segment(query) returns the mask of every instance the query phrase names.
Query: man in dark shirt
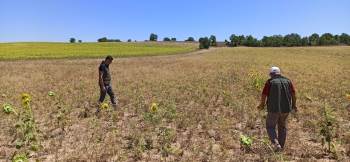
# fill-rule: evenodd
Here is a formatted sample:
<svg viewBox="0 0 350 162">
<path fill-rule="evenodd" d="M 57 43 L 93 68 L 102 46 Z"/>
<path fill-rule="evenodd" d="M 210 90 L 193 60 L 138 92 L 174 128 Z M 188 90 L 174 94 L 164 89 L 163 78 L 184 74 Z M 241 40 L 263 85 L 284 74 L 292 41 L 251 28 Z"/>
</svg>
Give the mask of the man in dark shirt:
<svg viewBox="0 0 350 162">
<path fill-rule="evenodd" d="M 99 77 L 100 95 L 99 101 L 101 104 L 104 100 L 107 92 L 110 97 L 111 101 L 111 102 L 115 110 L 117 105 L 115 95 L 112 89 L 111 82 L 111 76 L 109 68 L 109 66 L 112 62 L 113 60 L 112 56 L 107 56 L 104 61 L 102 61 L 99 67 Z M 100 110 L 100 109 L 99 107 L 97 110 L 97 114 Z"/>
<path fill-rule="evenodd" d="M 280 151 L 283 150 L 285 144 L 287 133 L 287 118 L 289 114 L 292 110 L 297 111 L 296 103 L 295 90 L 293 85 L 291 81 L 287 78 L 282 76 L 279 67 L 272 67 L 270 70 L 270 79 L 266 82 L 263 90 L 260 104 L 258 107 L 258 109 L 262 110 L 267 102 L 267 110 L 268 112 L 266 122 L 266 127 L 268 135 L 272 143 L 275 147 L 276 151 Z M 278 137 L 275 129 L 277 124 L 278 128 Z"/>
</svg>

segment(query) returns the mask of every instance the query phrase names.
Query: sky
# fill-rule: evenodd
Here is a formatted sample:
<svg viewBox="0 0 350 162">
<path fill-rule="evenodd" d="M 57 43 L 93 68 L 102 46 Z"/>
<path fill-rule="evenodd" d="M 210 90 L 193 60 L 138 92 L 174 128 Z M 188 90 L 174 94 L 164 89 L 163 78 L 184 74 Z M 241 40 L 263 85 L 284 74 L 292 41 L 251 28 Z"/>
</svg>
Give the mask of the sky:
<svg viewBox="0 0 350 162">
<path fill-rule="evenodd" d="M 149 39 L 150 33 L 156 33 L 159 39 L 166 37 L 175 37 L 179 40 L 183 40 L 190 36 L 196 39 L 200 37 L 214 35 L 221 41 L 229 38 L 231 34 L 253 35 L 259 39 L 266 35 L 297 33 L 303 36 L 312 34 L 329 32 L 333 34 L 350 33 L 350 0 L 344 0 L 0 0 L 0 42 L 20 42 L 35 41 L 66 42 L 72 37 L 87 42 L 93 42 L 102 37 L 125 40 L 130 39 L 139 41 Z"/>
</svg>

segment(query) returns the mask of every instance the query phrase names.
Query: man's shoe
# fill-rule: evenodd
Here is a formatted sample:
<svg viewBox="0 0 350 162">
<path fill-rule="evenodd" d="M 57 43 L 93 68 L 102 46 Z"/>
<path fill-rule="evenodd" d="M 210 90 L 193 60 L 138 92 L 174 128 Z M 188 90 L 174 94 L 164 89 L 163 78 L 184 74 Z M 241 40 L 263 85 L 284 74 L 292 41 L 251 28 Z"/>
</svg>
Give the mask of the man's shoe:
<svg viewBox="0 0 350 162">
<path fill-rule="evenodd" d="M 281 152 L 283 150 L 280 144 L 276 143 L 275 142 L 274 147 L 275 152 Z"/>
</svg>

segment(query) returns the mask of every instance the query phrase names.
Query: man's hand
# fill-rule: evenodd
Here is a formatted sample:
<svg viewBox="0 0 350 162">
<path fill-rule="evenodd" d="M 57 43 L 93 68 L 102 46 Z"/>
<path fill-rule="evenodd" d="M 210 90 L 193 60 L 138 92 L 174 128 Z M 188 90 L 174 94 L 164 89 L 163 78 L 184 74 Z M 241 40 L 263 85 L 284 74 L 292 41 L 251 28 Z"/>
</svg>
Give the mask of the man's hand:
<svg viewBox="0 0 350 162">
<path fill-rule="evenodd" d="M 265 104 L 267 97 L 265 94 L 262 94 L 260 103 L 258 107 L 256 108 L 259 110 L 263 110 L 265 106 Z"/>
<path fill-rule="evenodd" d="M 296 112 L 298 112 L 298 108 L 295 106 L 293 106 L 293 110 Z"/>
<path fill-rule="evenodd" d="M 106 92 L 106 90 L 105 86 L 101 86 L 100 88 L 102 92 Z"/>
</svg>

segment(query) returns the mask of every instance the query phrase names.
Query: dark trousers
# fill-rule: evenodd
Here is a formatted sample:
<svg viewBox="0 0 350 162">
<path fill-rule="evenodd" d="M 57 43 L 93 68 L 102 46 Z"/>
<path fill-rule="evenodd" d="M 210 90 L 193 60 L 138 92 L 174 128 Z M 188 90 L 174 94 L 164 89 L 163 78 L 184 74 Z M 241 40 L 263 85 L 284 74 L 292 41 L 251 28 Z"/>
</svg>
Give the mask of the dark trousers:
<svg viewBox="0 0 350 162">
<path fill-rule="evenodd" d="M 290 113 L 276 113 L 268 112 L 266 122 L 266 127 L 269 138 L 273 144 L 275 141 L 277 139 L 282 148 L 284 147 L 286 139 L 287 133 L 287 118 L 289 114 Z M 277 136 L 276 129 L 276 124 L 278 128 L 278 134 Z"/>
<path fill-rule="evenodd" d="M 99 101 L 102 103 L 104 101 L 106 94 L 106 93 L 110 96 L 111 102 L 112 104 L 116 104 L 115 94 L 114 93 L 111 85 L 109 84 L 105 84 L 104 86 L 106 91 L 103 91 L 101 88 L 100 92 L 100 96 Z"/>
</svg>

